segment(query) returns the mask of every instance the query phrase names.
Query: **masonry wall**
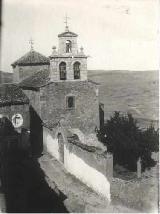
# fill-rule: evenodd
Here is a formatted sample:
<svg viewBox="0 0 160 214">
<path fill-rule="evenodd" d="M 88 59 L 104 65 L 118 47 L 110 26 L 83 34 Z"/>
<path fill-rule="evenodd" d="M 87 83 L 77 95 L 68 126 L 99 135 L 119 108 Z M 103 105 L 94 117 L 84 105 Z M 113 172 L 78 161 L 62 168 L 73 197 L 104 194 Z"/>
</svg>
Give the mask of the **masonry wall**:
<svg viewBox="0 0 160 214">
<path fill-rule="evenodd" d="M 29 99 L 30 103 L 30 104 L 39 116 L 41 116 L 41 111 L 40 96 L 40 91 L 38 90 L 39 91 L 32 90 L 28 90 L 24 89 L 26 90 L 23 89 L 23 91 Z"/>
<path fill-rule="evenodd" d="M 157 180 L 152 177 L 149 178 L 145 177 L 147 178 L 130 180 L 129 181 L 120 179 L 118 178 L 114 178 L 111 185 L 111 192 L 112 198 L 114 198 L 122 201 L 126 205 L 139 210 L 139 211 L 146 212 L 150 212 L 157 213 L 158 209 L 158 177 Z"/>
<path fill-rule="evenodd" d="M 18 65 L 14 68 L 13 69 L 14 74 L 13 77 L 13 81 L 15 82 L 19 82 L 30 76 L 43 69 L 48 69 L 49 67 L 49 65 L 43 65 L 27 66 L 18 66 Z"/>
<path fill-rule="evenodd" d="M 75 62 L 79 62 L 80 64 L 80 80 L 87 80 L 87 58 L 85 57 L 75 57 L 69 56 L 71 57 L 58 57 L 60 58 L 55 57 L 55 58 L 53 57 L 50 62 L 50 76 L 52 81 L 61 81 L 63 82 L 65 80 L 60 80 L 59 65 L 61 62 L 65 62 L 66 64 L 66 76 L 67 76 L 65 81 L 69 80 L 80 81 L 78 80 L 74 80 L 74 74 L 73 65 Z"/>
<path fill-rule="evenodd" d="M 7 117 L 11 122 L 12 120 L 12 116 L 18 113 L 22 115 L 23 119 L 23 123 L 22 128 L 30 129 L 30 118 L 29 109 L 29 105 L 25 104 L 23 105 L 12 105 L 1 107 L 0 108 L 0 114 L 1 114 L 5 117 Z"/>
<path fill-rule="evenodd" d="M 83 132 L 88 134 L 95 132 L 95 127 L 99 127 L 99 100 L 97 94 L 96 95 L 97 86 L 87 81 L 82 82 L 80 81 L 78 82 L 52 83 L 42 88 L 40 92 L 41 112 L 41 116 L 42 120 L 47 121 L 52 121 L 52 123 L 59 121 L 61 119 L 63 119 L 63 126 L 69 128 L 69 127 L 78 128 Z M 75 96 L 75 109 L 67 109 L 66 102 L 66 96 Z"/>
<path fill-rule="evenodd" d="M 59 51 L 58 49 L 59 54 L 61 54 L 65 53 L 66 55 L 66 41 L 68 40 L 72 42 L 72 52 L 73 54 L 77 54 L 78 47 L 77 46 L 77 37 L 59 37 Z"/>
<path fill-rule="evenodd" d="M 65 168 L 88 186 L 90 187 L 101 195 L 105 197 L 110 201 L 110 184 L 112 176 L 112 166 L 113 168 L 112 162 L 113 164 L 112 156 L 107 156 L 107 153 L 105 156 L 96 154 L 96 152 L 87 151 L 87 149 L 82 148 L 77 145 L 75 145 L 68 143 L 69 144 L 65 144 L 64 151 L 64 162 Z"/>
</svg>

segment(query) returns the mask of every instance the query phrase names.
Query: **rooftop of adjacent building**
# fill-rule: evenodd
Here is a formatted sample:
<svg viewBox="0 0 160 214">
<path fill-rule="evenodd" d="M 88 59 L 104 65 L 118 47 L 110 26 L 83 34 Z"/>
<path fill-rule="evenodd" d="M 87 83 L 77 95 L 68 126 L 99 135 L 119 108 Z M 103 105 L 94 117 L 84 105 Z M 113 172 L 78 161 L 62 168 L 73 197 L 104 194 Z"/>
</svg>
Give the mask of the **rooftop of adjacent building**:
<svg viewBox="0 0 160 214">
<path fill-rule="evenodd" d="M 23 90 L 16 85 L 17 84 L 6 83 L 4 84 L 0 84 L 0 106 L 13 105 L 24 104 L 28 104 L 29 102 L 29 101 L 28 97 L 24 94 Z"/>
</svg>

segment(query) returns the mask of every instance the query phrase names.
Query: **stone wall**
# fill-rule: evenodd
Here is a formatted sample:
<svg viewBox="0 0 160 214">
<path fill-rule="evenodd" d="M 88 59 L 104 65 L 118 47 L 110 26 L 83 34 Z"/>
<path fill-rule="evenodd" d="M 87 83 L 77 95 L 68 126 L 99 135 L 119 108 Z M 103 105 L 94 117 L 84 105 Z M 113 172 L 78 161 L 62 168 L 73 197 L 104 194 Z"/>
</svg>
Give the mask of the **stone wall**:
<svg viewBox="0 0 160 214">
<path fill-rule="evenodd" d="M 41 117 L 43 121 L 52 121 L 53 123 L 63 118 L 63 126 L 68 127 L 79 128 L 82 132 L 87 133 L 91 133 L 95 132 L 95 126 L 99 127 L 99 100 L 96 94 L 97 86 L 94 84 L 86 81 L 84 82 L 78 81 L 80 82 L 51 83 L 46 86 L 41 88 L 40 94 L 41 112 Z M 66 96 L 75 96 L 75 109 L 67 109 L 66 102 Z"/>
<path fill-rule="evenodd" d="M 114 198 L 119 200 L 128 206 L 139 210 L 145 212 L 151 212 L 156 211 L 157 213 L 158 207 L 158 181 L 151 178 L 136 179 L 128 181 L 117 178 L 114 178 L 111 185 L 111 193 L 113 200 Z"/>
<path fill-rule="evenodd" d="M 79 128 L 83 132 L 88 134 L 95 132 L 95 127 L 99 127 L 99 100 L 97 92 L 97 85 L 94 84 L 87 81 L 83 82 L 71 82 L 51 83 L 43 87 L 39 90 L 22 90 L 26 94 L 30 101 L 30 103 L 34 109 L 43 121 L 50 121 L 54 123 L 63 118 L 64 120 L 63 125 L 68 127 Z M 66 106 L 66 96 L 75 96 L 75 102 L 76 104 L 75 109 L 68 110 Z"/>
<path fill-rule="evenodd" d="M 67 40 L 71 41 L 72 45 L 72 52 L 73 54 L 77 54 L 78 49 L 77 44 L 77 37 L 59 37 L 59 44 L 58 53 L 61 54 L 65 53 L 66 55 L 66 42 Z"/>
<path fill-rule="evenodd" d="M 25 90 L 27 89 L 23 90 L 23 91 L 29 99 L 30 103 L 30 104 L 39 116 L 41 116 L 41 111 L 40 96 L 40 91 L 38 90 Z"/>
<path fill-rule="evenodd" d="M 12 121 L 12 117 L 13 115 L 18 113 L 22 115 L 23 119 L 23 123 L 22 128 L 30 129 L 30 118 L 29 109 L 29 105 L 25 104 L 23 105 L 12 105 L 8 106 L 0 107 L 0 114 L 1 114 L 5 117 L 6 117 L 11 121 Z"/>
<path fill-rule="evenodd" d="M 19 66 L 17 65 L 13 70 L 14 73 L 13 78 L 13 82 L 15 82 L 16 83 L 21 81 L 30 76 L 43 69 L 49 69 L 49 65 L 42 65 L 26 66 Z"/>
<path fill-rule="evenodd" d="M 69 80 L 70 81 L 80 81 L 78 80 L 74 80 L 74 74 L 73 65 L 75 62 L 79 62 L 80 64 L 80 80 L 85 81 L 83 80 L 87 80 L 87 58 L 85 57 L 79 57 L 77 56 L 76 58 L 71 56 L 69 58 L 69 56 L 67 57 L 53 57 L 50 62 L 50 76 L 52 81 L 60 81 L 64 82 L 64 80 L 60 80 L 59 68 L 59 64 L 62 62 L 65 62 L 66 64 L 66 79 L 65 81 Z"/>
</svg>

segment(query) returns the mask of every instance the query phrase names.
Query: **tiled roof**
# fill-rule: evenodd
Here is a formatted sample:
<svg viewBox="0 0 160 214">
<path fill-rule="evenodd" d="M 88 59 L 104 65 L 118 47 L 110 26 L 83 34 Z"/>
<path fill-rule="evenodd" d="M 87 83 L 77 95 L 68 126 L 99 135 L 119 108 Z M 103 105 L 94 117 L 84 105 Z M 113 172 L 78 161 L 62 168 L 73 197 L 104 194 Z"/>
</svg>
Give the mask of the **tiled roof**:
<svg viewBox="0 0 160 214">
<path fill-rule="evenodd" d="M 70 31 L 66 31 L 58 35 L 58 37 L 77 37 L 78 35 L 77 34 Z"/>
<path fill-rule="evenodd" d="M 0 106 L 12 105 L 19 104 L 28 104 L 29 102 L 29 101 L 28 97 L 24 94 L 23 90 L 19 88 L 16 84 L 11 84 L 7 83 L 9 84 L 0 84 Z"/>
<path fill-rule="evenodd" d="M 27 53 L 19 59 L 17 60 L 13 63 L 12 64 L 13 68 L 14 67 L 17 65 L 48 65 L 50 64 L 49 60 L 50 59 L 45 56 L 35 51 L 31 51 Z"/>
<path fill-rule="evenodd" d="M 89 152 L 93 152 L 99 154 L 103 154 L 104 152 L 102 149 L 94 146 L 92 146 L 85 144 L 79 140 L 79 139 L 76 135 L 72 135 L 72 136 L 67 137 L 68 143 L 70 143 L 79 147 L 83 149 L 84 150 L 88 151 Z"/>
<path fill-rule="evenodd" d="M 31 88 L 29 89 L 35 88 L 39 88 L 45 85 L 49 82 L 50 78 L 49 77 L 49 71 L 48 69 L 45 69 L 41 70 L 37 72 L 31 76 L 25 79 L 19 83 L 19 85 L 20 87 L 25 89 L 26 88 Z"/>
</svg>

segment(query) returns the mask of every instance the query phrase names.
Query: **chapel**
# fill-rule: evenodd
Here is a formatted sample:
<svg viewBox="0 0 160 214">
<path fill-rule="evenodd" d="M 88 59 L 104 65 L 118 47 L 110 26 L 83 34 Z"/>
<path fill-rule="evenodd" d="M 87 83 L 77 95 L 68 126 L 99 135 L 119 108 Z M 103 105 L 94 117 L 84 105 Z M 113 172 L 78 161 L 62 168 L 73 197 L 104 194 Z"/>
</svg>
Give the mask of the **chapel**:
<svg viewBox="0 0 160 214">
<path fill-rule="evenodd" d="M 31 142 L 34 155 L 42 155 L 44 151 L 48 153 L 55 158 L 71 173 L 81 180 L 87 185 L 110 200 L 110 182 L 112 177 L 113 165 L 113 160 L 112 155 L 107 152 L 107 148 L 97 139 L 97 132 L 103 125 L 104 120 L 103 105 L 99 103 L 99 84 L 88 79 L 87 70 L 87 57 L 82 47 L 79 50 L 77 41 L 78 35 L 70 30 L 66 21 L 65 31 L 58 35 L 58 47 L 53 46 L 53 50 L 50 56 L 47 57 L 35 51 L 32 46 L 30 51 L 12 64 L 14 75 L 14 81 L 29 99 L 30 127 Z M 38 145 L 41 148 L 37 149 Z M 84 171 L 89 172 L 84 174 Z"/>
</svg>

